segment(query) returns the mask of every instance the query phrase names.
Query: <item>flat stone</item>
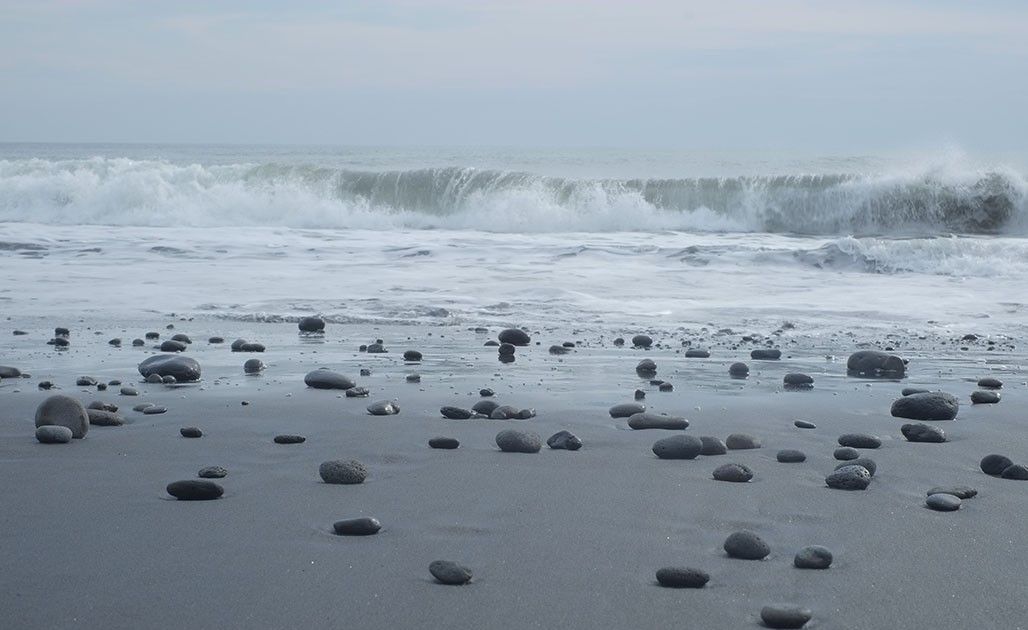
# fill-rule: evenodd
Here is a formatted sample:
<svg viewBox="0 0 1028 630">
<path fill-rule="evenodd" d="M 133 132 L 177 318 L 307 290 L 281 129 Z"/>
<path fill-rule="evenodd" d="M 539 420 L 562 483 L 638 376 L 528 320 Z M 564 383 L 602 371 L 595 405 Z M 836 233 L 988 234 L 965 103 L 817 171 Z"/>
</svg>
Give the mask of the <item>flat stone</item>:
<svg viewBox="0 0 1028 630">
<path fill-rule="evenodd" d="M 224 490 L 221 486 L 213 482 L 197 480 L 183 480 L 171 483 L 166 488 L 167 493 L 179 500 L 186 501 L 214 500 L 222 497 Z"/>
<path fill-rule="evenodd" d="M 508 405 L 501 405 L 503 406 L 498 406 L 490 413 L 489 417 L 492 419 L 498 419 L 502 420 L 515 418 L 519 412 L 518 408 Z"/>
<path fill-rule="evenodd" d="M 665 430 L 685 430 L 689 425 L 689 421 L 682 417 L 671 416 L 667 416 L 643 412 L 639 412 L 631 415 L 628 419 L 628 425 L 631 429 L 636 430 L 658 429 Z"/>
<path fill-rule="evenodd" d="M 319 474 L 324 482 L 328 484 L 342 484 L 349 485 L 360 484 L 364 482 L 368 476 L 368 472 L 365 466 L 360 462 L 356 460 L 331 460 L 322 463 L 319 468 Z"/>
<path fill-rule="evenodd" d="M 423 357 L 422 353 L 416 350 L 408 350 L 404 352 L 403 357 L 404 361 L 409 362 L 418 362 L 422 361 Z"/>
<path fill-rule="evenodd" d="M 451 561 L 436 560 L 429 564 L 429 571 L 434 578 L 440 583 L 448 585 L 463 585 L 469 583 L 472 578 L 472 571 L 468 568 Z"/>
<path fill-rule="evenodd" d="M 501 451 L 511 453 L 537 453 L 541 450 L 542 444 L 542 440 L 540 436 L 532 432 L 516 429 L 506 429 L 498 433 L 495 438 L 495 442 L 497 446 Z"/>
<path fill-rule="evenodd" d="M 985 473 L 992 476 L 999 476 L 1007 468 L 1013 465 L 1013 461 L 1009 458 L 1005 456 L 996 454 L 991 454 L 986 456 L 981 460 L 980 465 L 981 470 Z"/>
<path fill-rule="evenodd" d="M 248 360 L 243 364 L 244 373 L 251 374 L 258 374 L 266 368 L 265 364 L 259 359 L 253 358 Z"/>
<path fill-rule="evenodd" d="M 303 443 L 307 440 L 304 436 L 298 435 L 282 434 L 284 435 L 278 435 L 273 438 L 274 443 L 279 444 L 298 444 Z"/>
<path fill-rule="evenodd" d="M 853 448 L 849 447 L 836 448 L 833 453 L 834 459 L 846 461 L 849 460 L 854 460 L 860 457 L 860 452 Z"/>
<path fill-rule="evenodd" d="M 631 341 L 634 347 L 643 348 L 648 348 L 652 346 L 653 341 L 651 337 L 647 335 L 643 334 L 639 334 L 632 337 Z"/>
<path fill-rule="evenodd" d="M 202 437 L 203 433 L 199 428 L 195 427 L 185 427 L 180 429 L 180 436 L 187 438 L 198 438 Z"/>
<path fill-rule="evenodd" d="M 970 398 L 973 404 L 995 404 L 1000 402 L 1001 397 L 997 392 L 991 391 L 979 390 L 972 393 Z"/>
<path fill-rule="evenodd" d="M 932 510 L 941 511 L 955 511 L 959 509 L 962 502 L 960 498 L 950 494 L 940 493 L 929 495 L 926 500 L 926 506 Z"/>
<path fill-rule="evenodd" d="M 562 355 L 567 354 L 571 351 L 569 348 L 559 345 L 551 345 L 548 350 L 549 354 L 554 355 Z"/>
<path fill-rule="evenodd" d="M 261 353 L 265 352 L 266 348 L 263 344 L 255 342 L 244 342 L 238 346 L 238 348 L 234 351 L 245 352 L 252 352 Z"/>
<path fill-rule="evenodd" d="M 847 490 L 865 490 L 871 482 L 871 476 L 868 470 L 862 466 L 846 464 L 826 477 L 825 482 L 828 487 L 836 489 Z"/>
<path fill-rule="evenodd" d="M 361 398 L 369 396 L 370 392 L 367 388 L 358 386 L 356 386 L 345 390 L 345 396 L 348 398 Z"/>
<path fill-rule="evenodd" d="M 660 569 L 656 573 L 656 580 L 662 586 L 668 588 L 703 588 L 709 581 L 710 577 L 708 573 L 700 569 L 685 567 L 665 567 Z"/>
<path fill-rule="evenodd" d="M 851 354 L 847 362 L 847 371 L 850 375 L 857 376 L 884 378 L 899 378 L 904 377 L 906 366 L 902 358 L 884 352 L 871 350 L 864 350 Z"/>
<path fill-rule="evenodd" d="M 198 471 L 198 477 L 203 478 L 208 478 L 212 479 L 217 478 L 224 478 L 228 473 L 226 468 L 219 466 L 208 466 Z"/>
<path fill-rule="evenodd" d="M 300 332 L 309 333 L 315 333 L 324 331 L 326 325 L 323 318 L 315 316 L 308 316 L 301 318 L 298 322 L 298 328 Z"/>
<path fill-rule="evenodd" d="M 724 442 L 719 438 L 711 436 L 701 436 L 701 455 L 706 456 L 714 456 L 726 454 L 728 449 Z"/>
<path fill-rule="evenodd" d="M 365 536 L 377 534 L 381 528 L 381 523 L 376 519 L 372 517 L 360 517 L 358 518 L 349 519 L 337 521 L 333 525 L 333 530 L 336 535 L 347 536 Z"/>
<path fill-rule="evenodd" d="M 674 435 L 669 437 L 663 438 L 655 442 L 652 447 L 652 451 L 659 459 L 693 459 L 701 453 L 703 446 L 702 442 L 699 438 L 688 435 Z"/>
<path fill-rule="evenodd" d="M 195 359 L 180 355 L 156 355 L 145 360 L 138 365 L 138 371 L 144 378 L 154 374 L 161 376 L 174 376 L 177 382 L 184 383 L 198 381 L 201 377 L 201 366 Z"/>
<path fill-rule="evenodd" d="M 35 437 L 40 443 L 47 444 L 59 444 L 70 443 L 73 438 L 73 433 L 71 429 L 65 426 L 51 425 L 43 425 L 36 428 L 35 433 Z"/>
<path fill-rule="evenodd" d="M 742 530 L 732 534 L 725 540 L 723 547 L 726 553 L 731 557 L 739 559 L 754 560 L 760 560 L 766 557 L 770 554 L 770 547 L 764 540 L 755 533 L 747 530 Z"/>
<path fill-rule="evenodd" d="M 812 618 L 813 614 L 809 609 L 798 606 L 782 604 L 776 604 L 763 607 L 760 613 L 761 619 L 766 626 L 770 628 L 781 629 L 796 629 L 801 628 Z"/>
<path fill-rule="evenodd" d="M 817 428 L 816 424 L 808 421 L 802 420 L 795 420 L 793 424 L 795 427 L 805 429 L 815 429 Z"/>
<path fill-rule="evenodd" d="M 728 436 L 725 443 L 729 450 L 743 450 L 761 448 L 762 444 L 760 439 L 749 434 L 737 433 Z"/>
<path fill-rule="evenodd" d="M 428 443 L 431 448 L 436 449 L 441 449 L 450 450 L 459 448 L 460 443 L 458 439 L 447 437 L 435 437 L 430 439 Z"/>
<path fill-rule="evenodd" d="M 829 568 L 833 560 L 833 556 L 830 550 L 822 546 L 812 545 L 800 549 L 796 554 L 794 558 L 794 567 L 802 569 L 808 569 L 821 570 Z"/>
<path fill-rule="evenodd" d="M 459 420 L 470 419 L 472 416 L 472 411 L 452 406 L 445 406 L 440 409 L 440 413 L 446 418 L 451 419 L 461 419 Z"/>
<path fill-rule="evenodd" d="M 572 433 L 566 430 L 562 430 L 554 434 L 547 439 L 547 444 L 551 449 L 558 450 L 564 450 L 575 451 L 580 449 L 583 445 L 582 440 Z"/>
<path fill-rule="evenodd" d="M 633 402 L 631 403 L 624 403 L 612 406 L 609 410 L 609 413 L 612 418 L 626 418 L 638 413 L 644 413 L 646 406 L 639 403 Z"/>
<path fill-rule="evenodd" d="M 84 438 L 89 428 L 89 418 L 87 410 L 78 400 L 65 395 L 53 395 L 44 400 L 37 408 L 35 415 L 35 427 L 48 426 L 52 425 L 65 427 L 71 430 L 74 439 Z"/>
<path fill-rule="evenodd" d="M 307 386 L 316 389 L 332 389 L 347 390 L 355 387 L 354 381 L 348 377 L 327 369 L 318 369 L 310 372 L 305 375 L 304 381 Z"/>
<path fill-rule="evenodd" d="M 644 359 L 638 363 L 636 367 L 636 374 L 642 377 L 651 377 L 657 373 L 657 367 L 655 362 L 650 359 Z"/>
<path fill-rule="evenodd" d="M 914 424 L 903 424 L 900 431 L 909 442 L 934 443 L 943 443 L 947 441 L 945 433 L 942 429 L 934 426 L 921 423 Z"/>
<path fill-rule="evenodd" d="M 516 352 L 516 346 L 512 344 L 508 343 L 501 343 L 498 348 L 498 354 L 502 357 L 513 357 Z"/>
<path fill-rule="evenodd" d="M 891 404 L 891 416 L 908 419 L 924 421 L 942 421 L 954 419 L 959 411 L 959 401 L 955 396 L 942 392 L 928 392 L 912 394 L 898 399 Z"/>
<path fill-rule="evenodd" d="M 844 434 L 837 439 L 839 446 L 861 449 L 876 449 L 881 447 L 881 440 L 875 436 L 864 434 Z"/>
<path fill-rule="evenodd" d="M 975 488 L 967 486 L 944 486 L 940 487 L 935 487 L 929 490 L 926 494 L 928 496 L 936 494 L 947 494 L 952 495 L 960 499 L 967 499 L 975 497 L 978 491 Z"/>
<path fill-rule="evenodd" d="M 742 464 L 734 463 L 729 463 L 718 467 L 713 472 L 713 479 L 720 481 L 742 483 L 748 482 L 753 479 L 754 473 L 749 467 Z"/>
<path fill-rule="evenodd" d="M 777 461 L 781 463 L 798 463 L 806 461 L 806 455 L 801 451 L 793 449 L 782 449 L 776 455 Z"/>
<path fill-rule="evenodd" d="M 375 416 L 395 415 L 399 413 L 400 409 L 396 401 L 377 401 L 368 406 L 367 409 L 368 413 Z"/>
</svg>

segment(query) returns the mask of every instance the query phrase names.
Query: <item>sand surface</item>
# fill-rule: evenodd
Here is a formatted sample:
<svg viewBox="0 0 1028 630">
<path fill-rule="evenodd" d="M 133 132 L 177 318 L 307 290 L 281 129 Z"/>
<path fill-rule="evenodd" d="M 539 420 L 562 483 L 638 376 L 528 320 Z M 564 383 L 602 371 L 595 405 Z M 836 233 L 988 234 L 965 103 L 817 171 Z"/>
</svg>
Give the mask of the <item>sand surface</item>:
<svg viewBox="0 0 1028 630">
<path fill-rule="evenodd" d="M 845 336 L 810 338 L 791 330 L 776 338 L 786 353 L 780 362 L 750 361 L 749 350 L 710 343 L 711 359 L 685 359 L 679 343 L 686 333 L 654 334 L 671 346 L 647 351 L 613 347 L 610 336 L 571 330 L 531 331 L 541 345 L 519 349 L 516 363 L 500 364 L 485 335 L 459 327 L 388 328 L 330 325 L 325 338 L 301 338 L 294 325 L 216 321 L 176 322 L 156 317 L 150 322 L 8 322 L 31 333 L 0 344 L 0 364 L 17 366 L 33 376 L 0 383 L 0 460 L 5 478 L 0 515 L 0 626 L 7 628 L 657 628 L 758 628 L 760 607 L 779 601 L 812 608 L 811 628 L 1024 628 L 1028 622 L 1023 571 L 1028 562 L 1027 483 L 986 477 L 977 466 L 984 454 L 999 453 L 1028 464 L 1024 355 L 1019 348 L 988 351 L 982 341 L 960 350 L 959 335 L 894 341 L 911 366 L 903 381 L 872 381 L 845 376 L 845 358 L 863 341 Z M 755 434 L 764 448 L 686 461 L 659 461 L 649 449 L 666 431 L 633 431 L 606 412 L 611 405 L 630 401 L 636 387 L 646 390 L 649 410 L 687 416 L 691 435 Z M 33 437 L 34 408 L 53 393 L 117 403 L 128 425 L 91 428 L 86 438 L 67 445 L 41 445 Z M 938 423 L 951 438 L 947 444 L 908 444 L 888 408 L 904 386 L 946 390 L 962 399 L 958 420 Z M 194 342 L 187 354 L 204 366 L 200 385 L 142 385 L 134 366 L 155 351 L 126 346 L 148 330 L 188 333 Z M 885 444 L 865 453 L 879 464 L 871 487 L 859 493 L 825 487 L 840 433 L 877 434 Z M 530 429 L 545 439 L 560 429 L 571 430 L 585 442 L 578 452 L 500 453 L 494 443 L 496 432 L 511 427 Z M 482 387 L 493 387 L 498 402 L 538 410 L 532 420 L 447 420 L 438 413 L 442 405 L 473 406 Z M 222 500 L 182 503 L 165 494 L 165 485 L 213 464 L 228 468 Z M 372 391 L 367 400 L 304 387 L 303 374 L 322 365 L 348 375 Z M 360 486 L 328 486 L 317 477 L 320 462 L 353 457 L 367 464 L 370 478 Z M 756 531 L 773 549 L 764 561 L 731 560 L 720 546 L 738 528 Z M 946 484 L 974 486 L 980 493 L 953 513 L 932 512 L 923 506 L 927 488 Z M 653 574 L 662 566 L 695 566 L 711 573 L 709 585 L 696 591 L 659 588 Z M 451 559 L 472 568 L 475 580 L 462 588 L 437 584 L 426 568 L 433 559 Z M 374 515 L 384 526 L 378 535 L 357 539 L 332 535 L 334 520 Z M 794 552 L 813 543 L 831 548 L 836 560 L 825 572 L 793 568 Z M 139 387 L 138 398 L 74 386 L 76 377 L 86 374 Z M 984 375 L 1005 381 L 1000 404 L 971 406 L 969 396 Z M 729 461 L 749 465 L 757 476 L 747 484 L 716 482 L 712 470 Z M 665 394 L 634 373 L 635 363 L 648 356 L 676 390 Z M 269 351 L 255 356 L 205 342 L 212 334 L 266 343 Z M 781 376 L 799 370 L 815 378 L 810 392 L 782 392 Z M 57 324 L 72 328 L 72 347 L 61 353 L 44 344 Z M 371 417 L 364 407 L 381 399 L 399 400 L 400 415 Z M 805 463 L 778 464 L 774 454 L 787 447 L 805 451 Z M 428 439 L 442 434 L 462 441 L 455 451 L 428 449 Z M 382 356 L 357 352 L 356 346 L 381 337 L 391 352 Z M 728 379 L 727 367 L 744 359 L 753 371 L 746 381 Z M 270 366 L 261 376 L 244 375 L 241 363 L 256 356 Z M 166 415 L 145 416 L 130 409 L 142 401 L 168 406 Z M 280 446 L 271 441 L 280 432 L 305 435 L 305 444 Z M 549 344 L 582 341 L 566 357 L 547 354 Z M 402 352 L 413 347 L 425 353 L 421 365 L 404 365 Z M 184 426 L 201 427 L 203 439 L 181 438 Z M 813 431 L 793 427 L 795 418 L 817 423 Z M 38 391 L 41 380 L 52 380 L 60 390 Z M 404 382 L 410 372 L 422 374 L 422 383 Z M 116 335 L 126 347 L 106 345 Z"/>
</svg>

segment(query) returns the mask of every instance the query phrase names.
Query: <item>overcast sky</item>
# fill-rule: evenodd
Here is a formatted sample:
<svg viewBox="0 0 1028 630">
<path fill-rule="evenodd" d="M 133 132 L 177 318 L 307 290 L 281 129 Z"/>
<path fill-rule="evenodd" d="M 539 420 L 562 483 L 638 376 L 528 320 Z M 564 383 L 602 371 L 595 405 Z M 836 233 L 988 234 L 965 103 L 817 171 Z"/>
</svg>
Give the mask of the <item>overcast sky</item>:
<svg viewBox="0 0 1028 630">
<path fill-rule="evenodd" d="M 952 143 L 974 150 L 1017 151 L 1028 147 L 1028 1 L 983 2 L 884 0 L 453 0 L 247 1 L 0 0 L 0 141 L 78 141 L 677 147 L 693 149 L 797 149 L 833 152 L 876 151 Z"/>
</svg>

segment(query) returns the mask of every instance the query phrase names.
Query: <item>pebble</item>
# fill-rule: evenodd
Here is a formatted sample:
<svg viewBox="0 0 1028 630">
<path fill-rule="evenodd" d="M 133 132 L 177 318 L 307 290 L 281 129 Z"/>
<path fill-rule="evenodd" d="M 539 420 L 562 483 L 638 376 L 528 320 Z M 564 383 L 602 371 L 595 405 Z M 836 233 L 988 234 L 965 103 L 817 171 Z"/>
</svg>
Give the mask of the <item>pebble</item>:
<svg viewBox="0 0 1028 630">
<path fill-rule="evenodd" d="M 369 414 L 377 416 L 395 415 L 399 413 L 400 409 L 398 405 L 395 401 L 377 401 L 368 406 L 367 410 Z"/>
<path fill-rule="evenodd" d="M 85 387 L 89 387 L 97 385 L 97 381 L 95 378 L 87 376 L 81 376 L 76 381 L 76 386 Z"/>
<path fill-rule="evenodd" d="M 733 463 L 729 463 L 718 467 L 713 472 L 713 479 L 720 481 L 742 483 L 749 482 L 754 476 L 753 470 L 743 464 Z"/>
<path fill-rule="evenodd" d="M 671 430 L 685 430 L 689 425 L 689 421 L 682 417 L 660 415 L 643 412 L 639 412 L 631 415 L 628 419 L 628 425 L 631 429 L 638 430 L 656 429 Z"/>
<path fill-rule="evenodd" d="M 245 342 L 238 347 L 238 351 L 243 352 L 254 352 L 261 353 L 265 352 L 266 348 L 263 344 L 255 342 Z"/>
<path fill-rule="evenodd" d="M 199 428 L 195 427 L 185 427 L 180 429 L 180 433 L 182 437 L 189 438 L 198 438 L 202 437 L 203 433 Z"/>
<path fill-rule="evenodd" d="M 795 420 L 793 424 L 795 427 L 805 429 L 817 429 L 816 424 L 808 421 L 802 420 Z"/>
<path fill-rule="evenodd" d="M 472 571 L 468 568 L 451 561 L 436 560 L 429 564 L 429 571 L 434 578 L 442 584 L 451 585 L 463 585 L 470 582 L 472 578 Z"/>
<path fill-rule="evenodd" d="M 87 410 L 78 400 L 65 395 L 53 395 L 44 400 L 37 408 L 35 415 L 35 427 L 53 425 L 66 427 L 72 432 L 73 438 L 78 439 L 84 438 L 89 428 L 89 418 Z"/>
<path fill-rule="evenodd" d="M 409 362 L 421 362 L 423 357 L 422 353 L 416 350 L 408 350 L 404 352 L 403 357 L 404 361 Z"/>
<path fill-rule="evenodd" d="M 833 560 L 833 556 L 830 550 L 822 546 L 813 545 L 802 548 L 798 551 L 794 558 L 794 565 L 796 568 L 821 570 L 829 568 Z"/>
<path fill-rule="evenodd" d="M 609 410 L 609 413 L 612 418 L 626 418 L 638 413 L 643 413 L 646 409 L 645 405 L 635 402 L 630 403 L 624 403 L 612 406 Z"/>
<path fill-rule="evenodd" d="M 973 404 L 995 404 L 1000 402 L 1000 396 L 997 392 L 981 390 L 979 390 L 972 393 L 970 398 Z"/>
<path fill-rule="evenodd" d="M 356 460 L 331 460 L 322 463 L 319 468 L 319 474 L 323 481 L 328 484 L 345 484 L 350 485 L 363 483 L 368 476 L 368 472 L 365 466 L 360 462 Z"/>
<path fill-rule="evenodd" d="M 727 454 L 727 447 L 723 441 L 719 438 L 711 436 L 701 436 L 701 455 L 706 456 L 714 456 Z"/>
<path fill-rule="evenodd" d="M 197 480 L 183 480 L 174 482 L 168 485 L 166 489 L 167 493 L 179 500 L 187 501 L 202 500 L 213 500 L 222 497 L 224 490 L 221 486 L 213 482 Z"/>
<path fill-rule="evenodd" d="M 935 487 L 931 489 L 926 493 L 928 496 L 936 494 L 947 494 L 955 496 L 960 499 L 967 499 L 975 497 L 977 495 L 977 491 L 975 488 L 967 486 L 946 486 L 944 487 Z"/>
<path fill-rule="evenodd" d="M 797 373 L 788 373 L 783 378 L 783 384 L 786 389 L 792 389 L 796 390 L 813 388 L 814 379 L 807 374 Z"/>
<path fill-rule="evenodd" d="M 849 447 L 836 448 L 833 454 L 834 458 L 838 460 L 854 460 L 860 457 L 860 453 L 856 449 Z"/>
<path fill-rule="evenodd" d="M 307 440 L 304 436 L 298 435 L 294 435 L 284 434 L 282 435 L 278 435 L 273 438 L 274 443 L 279 444 L 298 444 L 303 443 Z"/>
<path fill-rule="evenodd" d="M 98 409 L 87 409 L 90 425 L 99 426 L 120 426 L 125 424 L 125 418 L 114 412 Z"/>
<path fill-rule="evenodd" d="M 801 628 L 812 618 L 813 614 L 809 609 L 794 605 L 780 604 L 775 604 L 762 607 L 760 614 L 761 619 L 767 627 L 778 629 L 796 629 Z"/>
<path fill-rule="evenodd" d="M 381 523 L 376 519 L 372 517 L 360 517 L 356 518 L 343 520 L 333 523 L 333 530 L 336 535 L 347 536 L 362 536 L 373 535 L 379 532 L 381 528 Z"/>
<path fill-rule="evenodd" d="M 847 362 L 847 370 L 850 375 L 858 376 L 873 377 L 900 378 L 905 374 L 906 366 L 902 358 L 884 352 L 872 350 L 863 350 L 851 354 Z"/>
<path fill-rule="evenodd" d="M 652 447 L 652 451 L 659 459 L 693 459 L 699 455 L 703 448 L 702 442 L 699 438 L 688 435 L 674 435 L 656 441 Z"/>
<path fill-rule="evenodd" d="M 516 347 L 512 344 L 506 343 L 502 343 L 498 348 L 498 354 L 502 357 L 513 357 L 516 351 Z"/>
<path fill-rule="evenodd" d="M 661 586 L 669 588 L 703 588 L 709 581 L 710 577 L 708 573 L 700 569 L 685 567 L 665 567 L 660 569 L 656 573 L 656 580 Z"/>
<path fill-rule="evenodd" d="M 171 339 L 163 341 L 159 348 L 163 352 L 181 352 L 186 350 L 187 346 L 185 343 Z"/>
<path fill-rule="evenodd" d="M 729 435 L 725 442 L 727 448 L 731 450 L 741 450 L 761 448 L 762 444 L 761 440 L 756 437 L 749 434 L 738 433 Z"/>
<path fill-rule="evenodd" d="M 894 401 L 891 407 L 891 416 L 923 421 L 936 421 L 951 420 L 955 418 L 959 409 L 959 402 L 957 398 L 944 392 L 928 392 L 912 394 L 901 398 Z"/>
<path fill-rule="evenodd" d="M 488 417 L 495 409 L 499 407 L 498 403 L 492 400 L 480 400 L 472 406 L 472 411 L 483 416 Z"/>
<path fill-rule="evenodd" d="M 333 389 L 348 390 L 356 386 L 354 381 L 348 377 L 333 371 L 323 368 L 308 372 L 305 376 L 304 381 L 307 386 L 316 389 Z"/>
<path fill-rule="evenodd" d="M 135 338 L 132 342 L 132 346 L 135 347 L 140 347 L 144 345 L 145 345 L 145 343 L 143 339 Z"/>
<path fill-rule="evenodd" d="M 762 538 L 755 533 L 747 530 L 743 530 L 731 534 L 724 542 L 723 547 L 726 553 L 731 557 L 739 559 L 754 560 L 760 560 L 766 557 L 770 554 L 770 547 Z"/>
<path fill-rule="evenodd" d="M 156 355 L 145 360 L 138 365 L 138 371 L 145 378 L 152 374 L 157 374 L 161 376 L 174 376 L 177 382 L 192 382 L 201 379 L 201 366 L 195 359 L 180 355 Z"/>
<path fill-rule="evenodd" d="M 219 336 L 213 336 L 209 338 L 208 343 L 211 344 L 219 344 L 224 343 L 224 338 Z"/>
<path fill-rule="evenodd" d="M 871 477 L 875 476 L 877 468 L 876 463 L 872 460 L 868 458 L 859 458 L 851 460 L 839 464 L 835 466 L 835 470 L 841 469 L 842 467 L 855 465 L 864 467 L 867 470 Z"/>
<path fill-rule="evenodd" d="M 161 384 L 163 381 L 162 377 L 158 374 L 152 373 L 144 379 L 146 383 L 151 384 Z"/>
<path fill-rule="evenodd" d="M 0 365 L 0 379 L 20 378 L 22 374 L 21 370 L 18 368 L 10 366 L 4 366 Z"/>
<path fill-rule="evenodd" d="M 483 397 L 491 397 L 495 395 L 495 392 L 490 388 L 483 388 L 479 390 L 479 395 Z"/>
<path fill-rule="evenodd" d="M 649 377 L 655 375 L 657 372 L 657 367 L 654 361 L 650 359 L 644 359 L 637 364 L 636 369 L 637 374 L 642 377 Z"/>
<path fill-rule="evenodd" d="M 847 490 L 865 490 L 871 482 L 871 476 L 868 470 L 862 466 L 846 464 L 826 477 L 825 482 L 828 487 L 836 489 Z"/>
<path fill-rule="evenodd" d="M 537 453 L 541 450 L 542 444 L 541 437 L 533 432 L 515 429 L 506 429 L 498 433 L 495 438 L 495 442 L 501 451 L 512 453 Z"/>
<path fill-rule="evenodd" d="M 710 352 L 705 349 L 690 349 L 686 351 L 685 356 L 687 358 L 710 358 Z"/>
<path fill-rule="evenodd" d="M 782 353 L 780 349 L 756 349 L 750 352 L 751 359 L 758 360 L 777 360 L 781 358 Z"/>
<path fill-rule="evenodd" d="M 257 374 L 264 370 L 266 366 L 260 359 L 252 358 L 254 359 L 249 359 L 243 364 L 244 373 L 251 374 Z"/>
<path fill-rule="evenodd" d="M 431 448 L 436 449 L 441 449 L 450 450 L 459 448 L 460 443 L 458 439 L 447 437 L 435 437 L 430 439 L 428 443 Z"/>
<path fill-rule="evenodd" d="M 449 419 L 468 419 L 472 417 L 472 411 L 452 406 L 445 406 L 440 409 L 440 413 L 445 417 Z"/>
<path fill-rule="evenodd" d="M 47 444 L 58 444 L 69 443 L 73 438 L 73 434 L 71 429 L 65 426 L 51 425 L 43 425 L 36 428 L 35 433 L 35 437 L 40 443 Z"/>
<path fill-rule="evenodd" d="M 935 443 L 943 443 L 947 441 L 945 433 L 942 429 L 934 426 L 920 423 L 914 424 L 903 424 L 900 431 L 909 442 Z"/>
<path fill-rule="evenodd" d="M 776 456 L 777 461 L 781 463 L 798 463 L 806 461 L 806 455 L 801 451 L 793 449 L 785 449 L 779 451 Z"/>
<path fill-rule="evenodd" d="M 569 348 L 559 345 L 551 345 L 548 350 L 548 353 L 552 355 L 562 355 L 566 354 L 570 352 Z"/>
<path fill-rule="evenodd" d="M 995 378 L 990 377 L 986 377 L 981 379 L 977 382 L 977 386 L 985 388 L 995 389 L 999 389 L 1003 387 L 1003 382 Z"/>
<path fill-rule="evenodd" d="M 639 348 L 648 348 L 652 346 L 653 341 L 651 337 L 647 335 L 643 334 L 639 334 L 632 337 L 631 341 L 633 346 Z"/>
<path fill-rule="evenodd" d="M 124 396 L 137 396 L 139 391 L 134 388 L 129 386 L 125 386 L 120 388 L 120 394 Z"/>
<path fill-rule="evenodd" d="M 201 469 L 198 473 L 198 477 L 203 478 L 224 478 L 229 473 L 224 467 L 218 466 L 210 466 Z"/>
<path fill-rule="evenodd" d="M 562 430 L 547 438 L 547 444 L 551 449 L 575 451 L 580 449 L 583 444 L 580 438 L 568 431 Z"/>
<path fill-rule="evenodd" d="M 345 390 L 345 397 L 350 398 L 367 397 L 370 393 L 368 389 L 364 387 L 356 386 Z"/>
<path fill-rule="evenodd" d="M 664 382 L 659 384 L 658 389 L 661 392 L 670 392 L 674 390 L 673 384 L 668 382 Z"/>
<path fill-rule="evenodd" d="M 489 415 L 490 419 L 498 419 L 503 420 L 515 418 L 517 415 L 519 410 L 515 407 L 508 405 L 504 405 L 502 406 L 497 406 Z"/>
<path fill-rule="evenodd" d="M 298 322 L 298 328 L 300 332 L 311 333 L 322 332 L 325 328 L 325 321 L 321 317 L 313 316 L 308 316 L 301 318 Z"/>
<path fill-rule="evenodd" d="M 502 344 L 506 343 L 514 346 L 527 346 L 530 344 L 531 340 L 530 336 L 523 330 L 516 328 L 504 329 L 499 333 L 498 338 L 499 342 Z"/>
<path fill-rule="evenodd" d="M 876 449 L 881 447 L 881 440 L 875 436 L 864 434 L 844 434 L 837 439 L 840 446 L 861 449 Z"/>
<path fill-rule="evenodd" d="M 1000 476 L 1004 479 L 1017 480 L 1028 480 L 1028 466 L 1020 464 L 1013 464 L 1002 471 Z"/>
<path fill-rule="evenodd" d="M 1013 461 L 1009 458 L 1005 456 L 996 454 L 991 454 L 986 456 L 981 460 L 980 465 L 981 470 L 986 474 L 993 476 L 1001 475 L 1005 469 L 1013 465 Z"/>
<path fill-rule="evenodd" d="M 961 499 L 951 494 L 937 493 L 928 496 L 925 503 L 928 508 L 938 511 L 955 511 L 959 509 L 962 503 Z"/>
<path fill-rule="evenodd" d="M 929 393 L 931 390 L 920 388 L 909 387 L 905 388 L 901 391 L 901 396 L 909 396 L 915 394 L 925 393 Z"/>
<path fill-rule="evenodd" d="M 749 368 L 747 364 L 740 362 L 735 362 L 729 366 L 729 375 L 734 378 L 746 378 L 749 374 Z"/>
</svg>

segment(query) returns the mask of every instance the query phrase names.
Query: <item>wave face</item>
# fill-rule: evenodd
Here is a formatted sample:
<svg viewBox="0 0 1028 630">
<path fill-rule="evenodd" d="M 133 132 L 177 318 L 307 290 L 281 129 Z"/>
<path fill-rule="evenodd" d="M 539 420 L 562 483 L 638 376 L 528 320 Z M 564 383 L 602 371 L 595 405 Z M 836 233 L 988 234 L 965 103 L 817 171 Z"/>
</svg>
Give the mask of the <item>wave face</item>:
<svg viewBox="0 0 1028 630">
<path fill-rule="evenodd" d="M 458 167 L 380 171 L 274 164 L 205 165 L 100 157 L 74 160 L 17 159 L 0 161 L 0 221 L 47 223 L 158 226 L 277 226 L 307 228 L 424 229 L 470 229 L 497 232 L 579 232 L 654 231 L 763 232 L 807 235 L 980 234 L 1028 234 L 1028 180 L 1015 170 L 1003 168 L 985 170 L 949 164 L 881 174 L 795 175 L 676 179 L 580 179 Z"/>
</svg>

